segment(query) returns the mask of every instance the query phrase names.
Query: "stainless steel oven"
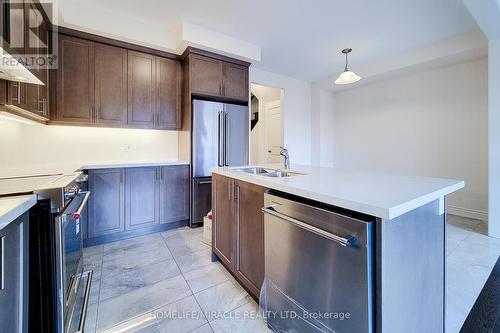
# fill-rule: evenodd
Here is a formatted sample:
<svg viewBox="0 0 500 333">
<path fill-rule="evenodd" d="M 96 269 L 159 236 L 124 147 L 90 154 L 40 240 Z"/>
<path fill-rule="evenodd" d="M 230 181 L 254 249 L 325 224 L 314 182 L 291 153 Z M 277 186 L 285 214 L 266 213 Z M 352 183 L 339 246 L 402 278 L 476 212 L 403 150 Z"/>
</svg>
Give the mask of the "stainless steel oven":
<svg viewBox="0 0 500 333">
<path fill-rule="evenodd" d="M 55 219 L 56 282 L 57 286 L 56 307 L 58 315 L 58 323 L 59 331 L 67 333 L 82 332 L 85 319 L 92 275 L 92 271 L 83 272 L 83 248 L 82 227 L 80 219 L 87 202 L 90 195 L 90 191 L 78 191 L 67 203 Z"/>
<path fill-rule="evenodd" d="M 63 188 L 54 188 L 37 193 L 39 198 L 50 199 L 53 228 L 53 260 L 55 280 L 55 329 L 55 333 L 78 333 L 83 332 L 92 277 L 92 271 L 83 271 L 83 245 L 82 228 L 84 224 L 82 220 L 85 216 L 86 204 L 91 194 L 86 188 L 87 175 L 83 174 Z"/>
</svg>

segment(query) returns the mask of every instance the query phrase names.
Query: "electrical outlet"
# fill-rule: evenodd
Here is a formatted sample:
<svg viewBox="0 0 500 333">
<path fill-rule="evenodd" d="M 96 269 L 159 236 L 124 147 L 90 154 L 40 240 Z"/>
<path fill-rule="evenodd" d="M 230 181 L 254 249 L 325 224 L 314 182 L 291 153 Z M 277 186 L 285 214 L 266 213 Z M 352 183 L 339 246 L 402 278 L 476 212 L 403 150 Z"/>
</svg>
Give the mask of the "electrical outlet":
<svg viewBox="0 0 500 333">
<path fill-rule="evenodd" d="M 132 150 L 132 146 L 130 144 L 126 144 L 122 146 L 122 152 L 130 152 Z"/>
</svg>

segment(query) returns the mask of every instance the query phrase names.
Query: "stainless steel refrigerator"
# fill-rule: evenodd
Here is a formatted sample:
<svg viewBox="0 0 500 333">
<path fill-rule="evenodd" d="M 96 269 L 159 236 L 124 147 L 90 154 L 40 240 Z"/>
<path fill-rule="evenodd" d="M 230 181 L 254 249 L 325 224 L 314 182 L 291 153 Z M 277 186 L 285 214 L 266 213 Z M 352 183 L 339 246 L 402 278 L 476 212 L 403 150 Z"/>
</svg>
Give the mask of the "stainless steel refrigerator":
<svg viewBox="0 0 500 333">
<path fill-rule="evenodd" d="M 211 188 L 212 182 L 210 168 L 220 166 L 233 166 L 248 165 L 249 153 L 249 110 L 247 106 L 200 100 L 194 99 L 192 110 L 192 150 L 192 174 L 191 191 L 192 199 L 190 223 L 192 227 L 198 226 L 203 222 L 203 218 L 211 208 Z"/>
</svg>

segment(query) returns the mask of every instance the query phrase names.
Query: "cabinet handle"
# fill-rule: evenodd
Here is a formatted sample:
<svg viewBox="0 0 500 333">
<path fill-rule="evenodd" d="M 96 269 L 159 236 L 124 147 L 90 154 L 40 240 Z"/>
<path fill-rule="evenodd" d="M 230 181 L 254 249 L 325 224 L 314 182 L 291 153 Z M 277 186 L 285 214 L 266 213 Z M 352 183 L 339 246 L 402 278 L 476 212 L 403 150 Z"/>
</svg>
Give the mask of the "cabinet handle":
<svg viewBox="0 0 500 333">
<path fill-rule="evenodd" d="M 0 259 L 1 260 L 0 267 L 0 271 L 1 269 L 0 276 L 0 290 L 3 290 L 5 287 L 5 236 L 4 236 L 0 238 L 0 252 L 1 250 Z"/>
<path fill-rule="evenodd" d="M 43 101 L 44 115 L 47 116 L 48 116 L 48 113 L 47 100 L 48 99 L 44 98 Z"/>
<path fill-rule="evenodd" d="M 160 179 L 163 180 L 163 167 L 160 167 Z"/>
<path fill-rule="evenodd" d="M 12 97 L 12 100 L 15 100 L 17 104 L 21 104 L 21 84 L 22 83 L 18 82 L 16 84 L 15 82 L 17 93 L 17 97 Z M 11 84 L 14 85 L 14 84 L 15 83 Z"/>
<path fill-rule="evenodd" d="M 232 181 L 231 179 L 228 183 L 228 200 L 231 201 L 232 201 Z"/>
<path fill-rule="evenodd" d="M 240 212 L 239 191 L 239 186 L 237 185 L 235 186 L 236 206 L 237 211 L 236 215 L 236 219 L 237 223 L 236 226 L 237 230 L 236 241 L 236 248 L 237 246 L 236 253 L 236 261 L 237 271 L 241 270 L 240 269 Z"/>
</svg>

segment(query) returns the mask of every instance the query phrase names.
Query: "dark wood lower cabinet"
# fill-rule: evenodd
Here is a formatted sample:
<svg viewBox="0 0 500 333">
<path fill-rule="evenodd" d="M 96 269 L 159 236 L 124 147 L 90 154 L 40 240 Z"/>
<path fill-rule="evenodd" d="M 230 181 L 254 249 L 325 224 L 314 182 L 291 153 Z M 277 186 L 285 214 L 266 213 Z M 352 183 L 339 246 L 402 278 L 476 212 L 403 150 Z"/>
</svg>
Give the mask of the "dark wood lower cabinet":
<svg viewBox="0 0 500 333">
<path fill-rule="evenodd" d="M 213 237 L 212 247 L 213 251 L 238 280 L 251 294 L 254 298 L 258 299 L 264 278 L 264 217 L 261 210 L 264 203 L 264 195 L 266 188 L 214 174 L 213 179 L 212 207 L 213 207 L 214 220 L 212 229 Z"/>
<path fill-rule="evenodd" d="M 259 297 L 260 291 L 264 278 L 264 215 L 261 210 L 264 205 L 264 198 L 265 188 L 249 183 L 238 181 L 236 187 L 236 192 L 235 196 L 236 202 L 236 260 L 235 273 L 240 280 L 251 292 L 254 296 Z"/>
<path fill-rule="evenodd" d="M 159 183 L 158 168 L 149 167 L 143 168 L 129 168 L 125 169 L 126 181 L 125 199 L 126 217 L 125 225 L 127 230 L 142 228 L 158 224 L 159 220 L 159 205 L 157 204 L 159 196 Z"/>
<path fill-rule="evenodd" d="M 217 175 L 213 175 L 212 184 L 212 201 L 213 217 L 214 221 L 212 227 L 212 244 L 213 250 L 222 262 L 230 269 L 234 269 L 234 255 L 235 249 L 234 224 L 234 213 L 233 190 L 234 180 L 230 178 L 224 177 Z"/>
<path fill-rule="evenodd" d="M 189 182 L 190 174 L 188 165 L 184 166 L 164 166 L 160 168 L 160 178 L 159 203 L 159 215 L 160 223 L 163 224 L 189 219 Z"/>
<path fill-rule="evenodd" d="M 90 170 L 88 174 L 89 176 L 89 181 L 88 185 L 91 192 L 88 208 L 89 213 L 88 215 L 87 238 L 93 238 L 124 231 L 125 225 L 124 199 L 125 195 L 123 177 L 124 170 L 120 168 L 116 169 L 106 169 Z"/>
<path fill-rule="evenodd" d="M 161 231 L 188 224 L 189 216 L 189 165 L 173 165 L 158 167 L 134 167 L 126 168 L 89 170 L 89 188 L 91 195 L 88 208 L 89 212 L 84 241 L 85 247 L 153 232 Z"/>
</svg>

